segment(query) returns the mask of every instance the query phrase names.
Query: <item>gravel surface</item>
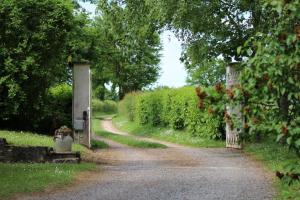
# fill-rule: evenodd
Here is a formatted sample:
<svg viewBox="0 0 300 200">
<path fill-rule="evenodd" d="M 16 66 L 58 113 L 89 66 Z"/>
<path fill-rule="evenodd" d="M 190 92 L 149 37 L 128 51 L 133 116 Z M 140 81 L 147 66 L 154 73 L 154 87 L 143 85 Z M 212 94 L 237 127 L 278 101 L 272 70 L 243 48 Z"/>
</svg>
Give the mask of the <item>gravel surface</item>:
<svg viewBox="0 0 300 200">
<path fill-rule="evenodd" d="M 88 180 L 81 184 L 54 192 L 54 191 L 18 198 L 24 200 L 156 200 L 245 200 L 257 200 L 272 199 L 274 192 L 271 183 L 270 175 L 263 170 L 258 163 L 255 162 L 237 150 L 221 148 L 216 149 L 198 148 L 189 148 L 176 145 L 169 145 L 170 147 L 166 149 L 141 149 L 131 148 L 108 140 L 104 140 L 112 147 L 107 150 L 102 150 L 97 153 L 103 163 L 98 171 L 91 175 Z M 117 134 L 127 134 L 113 128 L 112 124 L 110 120 L 104 120 L 105 125 L 104 129 L 111 131 L 114 129 Z"/>
</svg>

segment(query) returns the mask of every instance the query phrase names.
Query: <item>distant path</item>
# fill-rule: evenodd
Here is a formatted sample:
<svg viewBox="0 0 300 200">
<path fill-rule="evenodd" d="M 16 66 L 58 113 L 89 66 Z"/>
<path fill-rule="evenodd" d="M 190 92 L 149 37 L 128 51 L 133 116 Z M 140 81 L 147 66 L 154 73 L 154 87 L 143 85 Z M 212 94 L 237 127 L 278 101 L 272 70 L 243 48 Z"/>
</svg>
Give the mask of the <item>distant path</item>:
<svg viewBox="0 0 300 200">
<path fill-rule="evenodd" d="M 80 184 L 75 187 L 55 193 L 51 192 L 20 199 L 35 200 L 127 200 L 257 200 L 272 199 L 273 191 L 269 175 L 261 168 L 259 164 L 253 161 L 239 151 L 223 148 L 189 148 L 163 142 L 159 142 L 167 145 L 171 148 L 163 149 L 141 149 L 133 148 L 104 139 L 112 147 L 106 150 L 99 150 L 97 158 L 103 161 L 101 169 L 90 178 L 88 183 Z M 102 120 L 102 125 L 105 130 L 118 134 L 128 134 L 118 130 L 112 125 L 112 123 L 110 119 Z"/>
</svg>

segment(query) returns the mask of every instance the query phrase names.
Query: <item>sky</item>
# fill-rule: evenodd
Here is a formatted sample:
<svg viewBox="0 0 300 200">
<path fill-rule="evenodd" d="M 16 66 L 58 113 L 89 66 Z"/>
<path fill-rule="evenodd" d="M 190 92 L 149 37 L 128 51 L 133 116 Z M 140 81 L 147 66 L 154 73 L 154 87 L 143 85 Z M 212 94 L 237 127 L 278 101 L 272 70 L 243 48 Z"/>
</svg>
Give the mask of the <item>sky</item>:
<svg viewBox="0 0 300 200">
<path fill-rule="evenodd" d="M 160 86 L 179 87 L 184 86 L 187 76 L 184 66 L 180 61 L 181 49 L 181 45 L 180 43 L 171 31 L 165 31 L 165 32 L 161 34 L 161 41 L 163 46 L 163 50 L 161 52 L 161 59 L 160 66 L 161 70 L 159 79 L 158 80 L 154 85 L 155 86 Z M 91 13 L 91 17 L 95 15 L 95 10 L 96 6 L 87 2 L 85 3 L 81 2 L 80 4 L 89 12 Z"/>
</svg>

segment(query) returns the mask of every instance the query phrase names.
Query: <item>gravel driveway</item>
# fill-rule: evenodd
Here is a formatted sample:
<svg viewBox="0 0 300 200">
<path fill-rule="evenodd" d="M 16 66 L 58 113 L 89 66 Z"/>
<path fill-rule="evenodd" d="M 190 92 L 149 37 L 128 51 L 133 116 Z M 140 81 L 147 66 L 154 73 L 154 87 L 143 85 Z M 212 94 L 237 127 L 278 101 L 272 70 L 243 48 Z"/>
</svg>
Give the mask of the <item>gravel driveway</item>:
<svg viewBox="0 0 300 200">
<path fill-rule="evenodd" d="M 108 140 L 104 140 L 112 147 L 108 149 L 99 151 L 98 154 L 104 164 L 102 164 L 99 170 L 89 177 L 89 181 L 63 190 L 19 198 L 24 200 L 157 200 L 247 200 L 257 200 L 272 199 L 274 192 L 271 183 L 270 174 L 266 173 L 258 164 L 237 150 L 222 148 L 215 149 L 211 148 L 189 148 L 162 142 L 170 147 L 166 149 L 141 149 L 131 148 Z M 101 125 L 107 130 L 115 132 L 117 134 L 127 134 L 115 129 L 112 125 L 111 120 L 104 120 Z"/>
</svg>

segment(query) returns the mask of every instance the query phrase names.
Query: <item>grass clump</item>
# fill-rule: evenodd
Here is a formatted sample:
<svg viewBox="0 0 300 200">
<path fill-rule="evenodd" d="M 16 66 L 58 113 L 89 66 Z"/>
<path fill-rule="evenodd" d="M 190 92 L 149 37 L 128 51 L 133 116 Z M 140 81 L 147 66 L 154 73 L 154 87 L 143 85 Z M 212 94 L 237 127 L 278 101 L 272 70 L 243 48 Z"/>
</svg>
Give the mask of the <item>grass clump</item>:
<svg viewBox="0 0 300 200">
<path fill-rule="evenodd" d="M 189 133 L 185 131 L 177 131 L 169 128 L 163 127 L 154 127 L 150 125 L 139 125 L 138 123 L 130 121 L 125 117 L 119 116 L 118 116 L 113 119 L 113 124 L 120 129 L 130 133 L 134 135 L 139 136 L 153 138 L 170 142 L 188 146 L 195 147 L 222 147 L 226 146 L 224 141 L 216 140 L 205 138 L 193 136 Z"/>
<path fill-rule="evenodd" d="M 96 140 L 92 140 L 91 143 L 91 149 L 95 150 L 96 149 L 102 149 L 109 148 L 109 145 L 102 141 Z"/>
</svg>

